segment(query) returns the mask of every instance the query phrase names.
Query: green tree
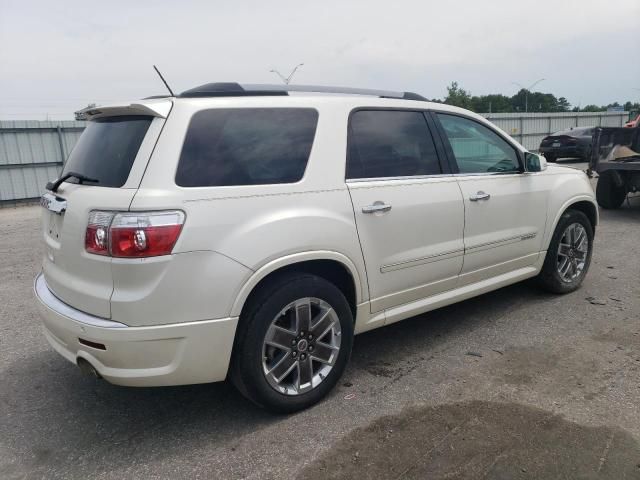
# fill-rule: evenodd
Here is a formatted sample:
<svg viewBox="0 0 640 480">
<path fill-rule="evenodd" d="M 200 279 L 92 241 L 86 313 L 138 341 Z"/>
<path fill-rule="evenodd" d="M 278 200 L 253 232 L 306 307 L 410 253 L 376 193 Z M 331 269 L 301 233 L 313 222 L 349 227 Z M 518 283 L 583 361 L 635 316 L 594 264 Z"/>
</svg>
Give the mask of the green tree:
<svg viewBox="0 0 640 480">
<path fill-rule="evenodd" d="M 471 109 L 472 105 L 472 102 L 470 93 L 460 87 L 457 82 L 453 81 L 450 86 L 447 87 L 448 94 L 444 101 L 447 104 L 464 108 Z"/>
<path fill-rule="evenodd" d="M 571 106 L 571 105 L 565 97 L 559 97 L 557 103 L 558 110 L 557 111 L 565 112 L 570 110 Z"/>
<path fill-rule="evenodd" d="M 577 106 L 573 107 L 566 97 L 557 97 L 551 93 L 533 92 L 522 89 L 511 97 L 500 94 L 495 94 L 472 96 L 470 92 L 462 88 L 457 81 L 453 81 L 447 88 L 447 95 L 444 101 L 435 98 L 431 101 L 457 106 L 481 113 L 492 113 L 525 112 L 525 108 L 529 112 L 597 112 L 606 111 L 608 107 L 623 107 L 625 111 L 640 113 L 640 103 L 628 101 L 623 104 L 613 102 L 606 106 L 591 104 L 581 107 Z"/>
<path fill-rule="evenodd" d="M 606 111 L 606 107 L 598 106 L 594 104 L 590 104 L 585 106 L 580 110 L 583 112 L 595 112 Z"/>
<path fill-rule="evenodd" d="M 489 113 L 504 113 L 513 112 L 513 108 L 511 98 L 501 94 L 488 94 L 490 95 L 474 96 L 472 98 L 472 110 L 476 112 Z"/>
<path fill-rule="evenodd" d="M 626 103 L 625 101 L 624 107 L 625 111 L 629 111 L 636 112 L 640 111 L 640 103 L 638 102 L 632 103 L 631 101 L 627 101 Z"/>
</svg>

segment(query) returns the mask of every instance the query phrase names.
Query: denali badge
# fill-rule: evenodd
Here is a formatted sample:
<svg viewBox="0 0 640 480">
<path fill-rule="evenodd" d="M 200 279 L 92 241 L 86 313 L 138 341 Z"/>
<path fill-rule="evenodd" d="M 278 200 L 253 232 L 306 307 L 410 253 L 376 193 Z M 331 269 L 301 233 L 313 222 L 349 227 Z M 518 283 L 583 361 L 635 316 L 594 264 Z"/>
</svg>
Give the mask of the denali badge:
<svg viewBox="0 0 640 480">
<path fill-rule="evenodd" d="M 66 209 L 67 204 L 65 200 L 50 193 L 46 193 L 41 196 L 40 203 L 42 206 L 50 211 L 60 215 L 64 213 Z"/>
</svg>

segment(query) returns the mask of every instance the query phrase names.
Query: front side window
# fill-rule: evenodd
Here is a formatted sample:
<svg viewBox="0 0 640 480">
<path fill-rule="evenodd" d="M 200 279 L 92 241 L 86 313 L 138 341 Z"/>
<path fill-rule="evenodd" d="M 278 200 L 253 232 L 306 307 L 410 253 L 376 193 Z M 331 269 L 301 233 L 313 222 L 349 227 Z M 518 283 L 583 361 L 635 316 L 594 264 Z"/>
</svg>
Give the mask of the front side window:
<svg viewBox="0 0 640 480">
<path fill-rule="evenodd" d="M 374 110 L 363 110 L 352 113 L 349 128 L 349 150 L 346 179 L 397 177 L 441 174 L 435 146 L 425 119 L 421 112 L 409 111 Z"/>
<path fill-rule="evenodd" d="M 460 174 L 483 173 L 520 172 L 520 168 L 516 150 L 502 137 L 487 127 L 475 121 L 460 116 L 438 113 L 437 116 L 444 130 L 454 155 Z"/>
<path fill-rule="evenodd" d="M 316 129 L 318 114 L 315 109 L 291 108 L 250 108 L 246 109 L 213 109 L 197 112 L 191 119 L 179 160 L 175 184 L 184 187 L 279 184 L 297 182 L 302 178 L 308 161 Z"/>
</svg>

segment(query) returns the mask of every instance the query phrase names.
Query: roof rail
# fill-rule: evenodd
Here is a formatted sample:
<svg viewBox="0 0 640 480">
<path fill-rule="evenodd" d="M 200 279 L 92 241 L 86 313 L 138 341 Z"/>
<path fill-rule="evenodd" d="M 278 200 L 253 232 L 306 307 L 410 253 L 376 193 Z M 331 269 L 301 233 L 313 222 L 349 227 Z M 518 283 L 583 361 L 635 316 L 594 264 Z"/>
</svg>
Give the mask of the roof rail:
<svg viewBox="0 0 640 480">
<path fill-rule="evenodd" d="M 410 100 L 427 101 L 427 99 L 420 95 L 412 92 L 402 92 L 344 87 L 301 85 L 244 84 L 240 84 L 232 82 L 225 83 L 210 83 L 187 90 L 178 95 L 179 98 L 216 97 L 243 96 L 278 96 L 287 95 L 292 92 L 320 93 L 373 96 L 382 98 L 403 99 Z"/>
</svg>

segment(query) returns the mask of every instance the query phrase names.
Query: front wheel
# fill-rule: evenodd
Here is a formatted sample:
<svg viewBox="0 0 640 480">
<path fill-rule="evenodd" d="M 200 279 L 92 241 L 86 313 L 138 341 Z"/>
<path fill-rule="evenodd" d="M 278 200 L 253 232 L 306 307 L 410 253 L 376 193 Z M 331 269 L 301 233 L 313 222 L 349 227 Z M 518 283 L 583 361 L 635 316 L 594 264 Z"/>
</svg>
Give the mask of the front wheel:
<svg viewBox="0 0 640 480">
<path fill-rule="evenodd" d="M 542 269 L 537 278 L 539 285 L 546 290 L 555 293 L 568 293 L 578 289 L 585 277 L 590 265 L 593 246 L 593 228 L 589 220 L 584 213 L 576 210 L 567 210 L 562 216 L 559 221 L 550 243 Z"/>
<path fill-rule="evenodd" d="M 349 358 L 353 341 L 353 319 L 349 305 L 343 294 L 335 285 L 320 277 L 309 274 L 294 273 L 277 277 L 261 287 L 243 312 L 238 329 L 231 368 L 231 379 L 241 393 L 256 404 L 269 410 L 282 413 L 298 411 L 317 403 L 333 388 L 343 373 Z"/>
</svg>

